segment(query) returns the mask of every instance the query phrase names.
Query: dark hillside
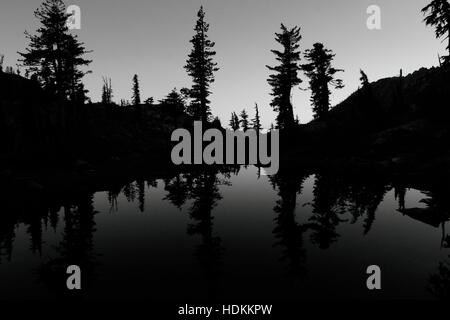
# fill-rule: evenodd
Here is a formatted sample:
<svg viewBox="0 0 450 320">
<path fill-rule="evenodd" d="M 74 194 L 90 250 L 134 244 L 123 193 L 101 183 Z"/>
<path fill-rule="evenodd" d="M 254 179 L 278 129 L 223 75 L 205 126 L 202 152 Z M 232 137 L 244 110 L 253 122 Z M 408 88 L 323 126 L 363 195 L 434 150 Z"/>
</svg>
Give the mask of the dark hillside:
<svg viewBox="0 0 450 320">
<path fill-rule="evenodd" d="M 386 78 L 370 84 L 368 87 L 359 89 L 344 101 L 331 110 L 327 118 L 320 120 L 315 120 L 308 124 L 300 126 L 297 133 L 298 143 L 296 148 L 286 148 L 302 154 L 337 156 L 361 156 L 373 159 L 383 159 L 397 157 L 409 153 L 417 156 L 427 154 L 447 154 L 450 140 L 449 124 L 448 120 L 450 115 L 449 105 L 450 97 L 450 73 L 449 69 L 434 68 L 430 69 L 423 68 L 405 77 Z"/>
<path fill-rule="evenodd" d="M 173 128 L 192 125 L 192 119 L 184 113 L 173 114 L 166 105 L 141 105 L 137 107 L 127 106 L 92 104 L 77 105 L 56 99 L 42 90 L 37 83 L 16 75 L 0 73 L 0 136 L 2 149 L 0 159 L 5 167 L 60 167 L 71 166 L 75 163 L 101 163 L 139 157 L 144 158 L 160 157 L 169 154 L 170 135 Z"/>
</svg>

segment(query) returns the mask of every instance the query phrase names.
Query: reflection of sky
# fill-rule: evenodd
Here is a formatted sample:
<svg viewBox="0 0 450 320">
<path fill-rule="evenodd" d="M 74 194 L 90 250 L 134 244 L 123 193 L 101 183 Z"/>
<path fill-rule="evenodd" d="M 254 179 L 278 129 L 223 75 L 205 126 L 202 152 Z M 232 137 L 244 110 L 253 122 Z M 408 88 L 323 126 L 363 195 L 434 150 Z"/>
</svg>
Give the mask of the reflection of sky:
<svg viewBox="0 0 450 320">
<path fill-rule="evenodd" d="M 232 186 L 220 186 L 220 192 L 223 197 L 213 211 L 213 235 L 220 237 L 225 251 L 222 256 L 221 274 L 215 285 L 223 297 L 262 299 L 348 297 L 369 297 L 365 286 L 365 268 L 372 264 L 380 265 L 382 272 L 382 291 L 379 296 L 385 298 L 427 297 L 424 289 L 429 275 L 437 270 L 438 262 L 448 256 L 448 250 L 440 250 L 440 230 L 413 220 L 396 211 L 398 204 L 392 191 L 388 192 L 379 207 L 371 231 L 364 237 L 361 217 L 354 225 L 343 223 L 338 226 L 339 239 L 325 252 L 309 242 L 310 232 L 303 234 L 307 274 L 299 283 L 285 277 L 287 261 L 279 261 L 283 248 L 275 245 L 274 232 L 276 214 L 273 210 L 278 197 L 266 177 L 257 178 L 256 168 L 250 167 L 231 179 Z M 95 195 L 95 209 L 100 212 L 95 216 L 97 230 L 94 235 L 94 252 L 99 253 L 98 278 L 90 292 L 91 298 L 128 298 L 151 297 L 165 299 L 193 297 L 206 298 L 208 285 L 203 267 L 194 253 L 197 246 L 203 242 L 200 235 L 191 236 L 187 234 L 187 226 L 194 222 L 189 216 L 189 203 L 180 211 L 168 202 L 162 200 L 166 195 L 163 181 L 158 181 L 157 188 L 146 189 L 145 212 L 138 212 L 138 201 L 128 203 L 122 194 L 118 199 L 118 211 L 111 212 L 106 193 L 101 191 Z M 3 261 L 0 265 L 0 297 L 45 297 L 41 286 L 30 279 L 34 269 L 48 257 L 57 256 L 52 247 L 60 241 L 63 228 L 61 222 L 56 231 L 44 229 L 44 243 L 42 257 L 31 255 L 29 238 L 23 225 L 17 226 L 12 262 Z M 297 196 L 296 221 L 300 224 L 306 222 L 312 213 L 310 204 L 313 199 L 314 176 L 310 176 L 304 183 L 302 194 Z M 424 207 L 419 201 L 426 196 L 415 190 L 409 190 L 406 199 L 406 207 Z M 344 214 L 341 219 L 350 219 L 349 214 Z"/>
</svg>

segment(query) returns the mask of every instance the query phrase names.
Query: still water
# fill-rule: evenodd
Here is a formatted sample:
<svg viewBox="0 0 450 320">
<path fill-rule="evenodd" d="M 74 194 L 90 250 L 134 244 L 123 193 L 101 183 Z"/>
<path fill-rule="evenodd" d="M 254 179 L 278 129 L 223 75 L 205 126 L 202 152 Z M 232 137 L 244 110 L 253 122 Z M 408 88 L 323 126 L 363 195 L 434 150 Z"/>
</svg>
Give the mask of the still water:
<svg viewBox="0 0 450 320">
<path fill-rule="evenodd" d="M 405 184 L 362 175 L 351 177 L 344 174 L 287 172 L 270 177 L 260 175 L 256 167 L 243 168 L 219 171 L 215 169 L 174 175 L 163 179 L 144 179 L 99 192 L 81 194 L 70 200 L 58 199 L 24 212 L 12 208 L 0 217 L 0 299 L 52 299 L 70 296 L 65 287 L 67 265 L 75 264 L 81 266 L 83 290 L 78 294 L 84 299 L 152 299 L 166 301 L 281 301 L 316 299 L 435 299 L 449 292 L 450 255 L 448 234 L 444 223 L 449 220 L 448 189 L 441 186 L 420 191 Z M 368 292 L 366 285 L 366 267 L 374 264 L 380 266 L 382 274 L 382 291 Z"/>
</svg>

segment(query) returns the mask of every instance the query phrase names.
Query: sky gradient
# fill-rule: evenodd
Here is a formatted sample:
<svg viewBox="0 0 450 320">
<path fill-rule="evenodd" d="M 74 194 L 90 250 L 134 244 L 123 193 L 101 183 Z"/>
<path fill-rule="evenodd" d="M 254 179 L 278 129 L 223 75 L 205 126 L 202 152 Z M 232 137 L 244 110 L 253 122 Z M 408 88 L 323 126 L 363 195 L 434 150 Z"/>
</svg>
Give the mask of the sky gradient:
<svg viewBox="0 0 450 320">
<path fill-rule="evenodd" d="M 322 42 L 336 54 L 335 66 L 346 70 L 341 76 L 346 87 L 332 93 L 332 105 L 341 101 L 358 88 L 360 68 L 364 70 L 372 81 L 398 74 L 401 67 L 405 75 L 421 67 L 429 67 L 438 65 L 437 53 L 445 54 L 445 45 L 435 38 L 433 29 L 425 26 L 420 11 L 430 0 L 277 0 L 127 0 L 67 0 L 66 5 L 76 4 L 82 9 L 81 29 L 73 31 L 92 53 L 87 56 L 94 61 L 89 68 L 93 72 L 83 79 L 92 101 L 99 101 L 101 96 L 102 76 L 112 77 L 114 100 L 131 99 L 132 77 L 138 73 L 141 84 L 141 99 L 152 96 L 157 100 L 162 99 L 173 88 L 190 87 L 191 81 L 184 70 L 199 6 L 204 4 L 207 20 L 210 24 L 210 39 L 216 42 L 216 60 L 221 68 L 211 89 L 212 113 L 220 117 L 223 124 L 228 124 L 231 112 L 247 108 L 252 118 L 255 101 L 259 104 L 263 125 L 267 127 L 276 118 L 269 105 L 271 100 L 270 88 L 266 81 L 270 72 L 265 66 L 275 64 L 274 56 L 269 50 L 279 48 L 273 37 L 282 22 L 290 27 L 296 25 L 300 26 L 302 35 L 301 50 L 309 49 L 316 42 Z M 3 0 L 0 4 L 0 52 L 6 55 L 5 65 L 15 65 L 19 57 L 16 51 L 23 51 L 28 44 L 23 31 L 35 32 L 38 24 L 32 13 L 41 3 L 36 0 Z M 293 96 L 294 111 L 303 124 L 311 119 L 310 92 L 295 89 Z M 369 30 L 366 25 L 368 5 L 380 5 L 382 26 L 381 30 Z M 306 78 L 302 75 L 304 82 L 300 87 L 307 88 Z"/>
</svg>

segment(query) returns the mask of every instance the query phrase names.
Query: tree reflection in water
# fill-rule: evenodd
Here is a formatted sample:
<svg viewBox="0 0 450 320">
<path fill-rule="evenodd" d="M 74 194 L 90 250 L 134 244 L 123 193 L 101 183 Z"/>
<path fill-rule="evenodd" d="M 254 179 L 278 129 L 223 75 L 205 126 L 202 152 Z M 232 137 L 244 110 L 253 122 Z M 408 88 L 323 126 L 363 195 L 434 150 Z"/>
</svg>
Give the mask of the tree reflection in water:
<svg viewBox="0 0 450 320">
<path fill-rule="evenodd" d="M 273 232 L 276 246 L 282 249 L 280 260 L 287 263 L 287 276 L 292 277 L 306 276 L 307 240 L 324 251 L 330 248 L 339 240 L 340 224 L 355 224 L 362 219 L 362 234 L 368 234 L 375 223 L 377 208 L 391 189 L 398 203 L 395 209 L 418 222 L 439 228 L 441 235 L 440 245 L 443 251 L 449 248 L 450 238 L 446 230 L 446 224 L 450 219 L 450 208 L 447 201 L 450 188 L 443 180 L 414 184 L 396 177 L 394 181 L 368 173 L 353 175 L 322 170 L 314 172 L 281 169 L 277 174 L 269 177 L 269 182 L 276 193 L 277 199 L 273 210 L 275 214 Z M 82 284 L 87 290 L 95 280 L 98 256 L 94 244 L 94 234 L 96 230 L 94 196 L 92 192 L 46 197 L 20 194 L 13 197 L 3 191 L 1 201 L 7 213 L 0 215 L 0 264 L 9 262 L 13 257 L 17 226 L 22 225 L 30 240 L 30 251 L 41 258 L 41 265 L 36 271 L 37 279 L 62 296 L 69 294 L 65 282 L 67 278 L 66 269 L 68 265 L 79 265 L 83 271 Z M 179 172 L 163 178 L 165 195 L 163 199 L 189 214 L 190 222 L 187 227 L 187 233 L 200 239 L 193 251 L 202 269 L 208 284 L 208 296 L 212 299 L 218 295 L 225 251 L 222 239 L 215 231 L 214 210 L 222 199 L 219 187 L 230 184 L 232 176 L 240 174 L 240 167 L 199 167 L 189 172 Z M 112 212 L 119 210 L 119 196 L 138 205 L 136 209 L 142 212 L 147 211 L 145 198 L 151 187 L 158 187 L 157 179 L 146 179 L 142 178 L 134 182 L 120 183 L 110 186 L 107 195 Z M 429 276 L 427 289 L 438 298 L 448 297 L 450 278 L 450 262 L 445 260 L 440 262 L 436 272 Z M 62 230 L 62 239 L 55 247 L 53 253 L 43 253 L 43 232 L 49 229 Z M 410 208 L 406 200 L 409 188 L 419 190 L 427 197 L 420 202 L 426 207 Z M 309 209 L 297 206 L 302 195 L 306 181 L 314 181 Z M 257 179 L 258 183 L 264 183 L 265 179 Z"/>
</svg>

